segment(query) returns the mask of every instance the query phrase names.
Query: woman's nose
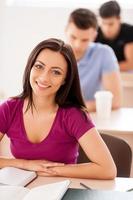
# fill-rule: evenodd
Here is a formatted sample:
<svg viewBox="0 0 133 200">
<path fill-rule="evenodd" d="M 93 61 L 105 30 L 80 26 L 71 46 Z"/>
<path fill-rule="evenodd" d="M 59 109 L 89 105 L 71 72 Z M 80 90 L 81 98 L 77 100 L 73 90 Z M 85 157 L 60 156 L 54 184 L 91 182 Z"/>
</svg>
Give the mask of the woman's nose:
<svg viewBox="0 0 133 200">
<path fill-rule="evenodd" d="M 44 71 L 40 76 L 39 78 L 42 82 L 45 81 L 49 81 L 50 78 L 49 75 L 48 71 Z"/>
</svg>

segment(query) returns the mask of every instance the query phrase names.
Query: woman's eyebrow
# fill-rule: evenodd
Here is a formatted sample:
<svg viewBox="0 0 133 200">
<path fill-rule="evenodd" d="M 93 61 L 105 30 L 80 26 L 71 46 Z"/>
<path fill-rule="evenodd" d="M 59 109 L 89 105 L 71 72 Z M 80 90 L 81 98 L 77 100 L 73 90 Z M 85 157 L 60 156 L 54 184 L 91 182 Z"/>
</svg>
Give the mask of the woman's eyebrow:
<svg viewBox="0 0 133 200">
<path fill-rule="evenodd" d="M 56 66 L 51 67 L 54 69 L 58 69 L 64 72 L 65 71 L 61 68 Z"/>
<path fill-rule="evenodd" d="M 43 65 L 45 65 L 42 61 L 38 60 L 34 61 L 37 62 L 38 62 L 42 64 Z"/>
<path fill-rule="evenodd" d="M 52 66 L 53 69 L 58 69 L 64 72 L 64 70 L 60 67 L 56 66 Z M 46 66 L 45 63 L 41 62 L 43 61 L 37 60 L 34 62 L 38 62 L 45 66 Z"/>
</svg>

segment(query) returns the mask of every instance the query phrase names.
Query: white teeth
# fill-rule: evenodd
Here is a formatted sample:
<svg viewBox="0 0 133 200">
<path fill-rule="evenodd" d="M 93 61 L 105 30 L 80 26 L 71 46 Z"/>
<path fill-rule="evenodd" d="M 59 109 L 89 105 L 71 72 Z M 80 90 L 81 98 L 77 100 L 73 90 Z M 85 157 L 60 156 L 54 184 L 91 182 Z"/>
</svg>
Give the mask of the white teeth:
<svg viewBox="0 0 133 200">
<path fill-rule="evenodd" d="M 44 85 L 42 84 L 37 82 L 38 86 L 39 86 L 43 88 L 48 88 L 50 86 Z"/>
</svg>

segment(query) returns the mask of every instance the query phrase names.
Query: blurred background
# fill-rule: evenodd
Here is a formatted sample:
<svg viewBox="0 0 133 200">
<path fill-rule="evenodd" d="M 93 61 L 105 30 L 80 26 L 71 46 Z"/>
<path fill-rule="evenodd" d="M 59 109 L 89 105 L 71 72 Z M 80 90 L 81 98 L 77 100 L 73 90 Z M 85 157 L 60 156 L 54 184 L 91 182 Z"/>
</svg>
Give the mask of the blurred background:
<svg viewBox="0 0 133 200">
<path fill-rule="evenodd" d="M 21 90 L 22 84 L 22 79 L 23 73 L 26 63 L 28 57 L 30 52 L 35 45 L 42 40 L 51 37 L 55 37 L 59 38 L 64 39 L 64 31 L 65 27 L 68 17 L 69 13 L 75 8 L 81 7 L 85 7 L 91 9 L 96 13 L 100 5 L 107 1 L 99 0 L 92 0 L 94 1 L 86 0 L 0 0 L 0 95 L 3 99 L 4 94 L 6 97 L 11 96 L 18 94 Z M 131 24 L 133 23 L 133 2 L 129 1 L 119 0 L 119 3 L 122 9 L 122 20 Z"/>
</svg>

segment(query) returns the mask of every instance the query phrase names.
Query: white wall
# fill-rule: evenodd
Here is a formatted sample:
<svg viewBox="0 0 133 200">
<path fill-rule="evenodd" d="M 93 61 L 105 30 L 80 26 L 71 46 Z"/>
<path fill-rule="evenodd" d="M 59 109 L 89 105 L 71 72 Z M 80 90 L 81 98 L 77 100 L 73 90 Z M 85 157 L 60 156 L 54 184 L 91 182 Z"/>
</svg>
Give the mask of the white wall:
<svg viewBox="0 0 133 200">
<path fill-rule="evenodd" d="M 3 36 L 4 31 L 3 30 L 3 22 L 4 10 L 3 3 L 4 2 L 0 1 L 0 97 L 1 95 L 1 91 L 3 87 L 3 83 L 2 79 L 3 73 L 3 56 L 4 58 L 3 53 L 3 44 L 4 46 L 3 41 L 4 41 Z"/>
<path fill-rule="evenodd" d="M 6 8 L 3 14 L 2 24 L 2 41 L 0 47 L 0 52 L 3 52 L 0 55 L 1 64 L 0 67 L 0 85 L 4 90 L 8 96 L 12 95 L 16 95 L 20 90 L 22 84 L 21 83 L 23 71 L 26 63 L 27 58 L 31 50 L 37 43 L 46 38 L 53 37 L 64 38 L 64 29 L 66 21 L 69 11 L 68 9 L 61 9 L 47 8 L 49 9 L 43 8 L 44 9 L 38 8 L 15 8 Z"/>
<path fill-rule="evenodd" d="M 33 8 L 27 7 L 4 7 L 4 0 L 0 0 L 0 45 L 0 89 L 4 90 L 7 96 L 17 95 L 21 90 L 22 81 L 21 81 L 27 58 L 30 52 L 35 45 L 42 40 L 49 37 L 58 37 L 64 39 L 64 30 L 67 19 L 69 14 L 73 8 L 39 8 L 31 7 Z M 130 23 L 132 23 L 133 14 L 132 10 L 126 10 L 123 12 L 124 20 Z"/>
</svg>

